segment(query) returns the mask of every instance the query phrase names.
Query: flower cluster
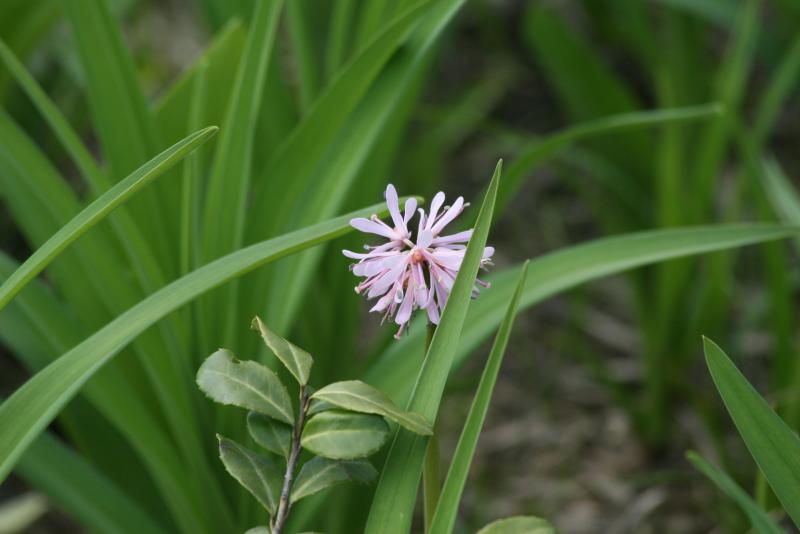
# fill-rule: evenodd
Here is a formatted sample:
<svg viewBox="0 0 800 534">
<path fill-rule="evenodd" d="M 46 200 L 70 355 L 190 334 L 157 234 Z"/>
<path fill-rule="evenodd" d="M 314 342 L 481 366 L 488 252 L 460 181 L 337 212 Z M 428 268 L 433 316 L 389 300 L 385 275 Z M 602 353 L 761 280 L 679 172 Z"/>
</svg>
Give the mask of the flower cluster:
<svg viewBox="0 0 800 534">
<path fill-rule="evenodd" d="M 465 255 L 466 245 L 472 234 L 472 229 L 448 235 L 441 235 L 444 228 L 468 206 L 460 196 L 451 206 L 444 206 L 445 196 L 441 191 L 434 196 L 428 213 L 418 206 L 414 197 L 407 200 L 401 213 L 397 192 L 392 184 L 388 184 L 385 197 L 393 225 L 387 224 L 374 215 L 369 218 L 355 218 L 350 221 L 351 226 L 363 232 L 378 235 L 388 240 L 384 244 L 373 246 L 365 245 L 365 254 L 344 250 L 343 255 L 359 261 L 351 266 L 352 273 L 365 279 L 354 289 L 359 295 L 365 292 L 368 299 L 379 299 L 370 311 L 384 313 L 384 319 L 393 317 L 400 328 L 394 337 L 399 338 L 406 327 L 415 309 L 425 309 L 431 322 L 437 325 Z M 490 266 L 494 248 L 485 247 L 480 267 Z M 415 236 L 408 227 L 417 211 L 420 218 Z M 488 283 L 478 280 L 473 292 L 473 298 L 478 296 L 478 285 L 488 287 Z"/>
</svg>

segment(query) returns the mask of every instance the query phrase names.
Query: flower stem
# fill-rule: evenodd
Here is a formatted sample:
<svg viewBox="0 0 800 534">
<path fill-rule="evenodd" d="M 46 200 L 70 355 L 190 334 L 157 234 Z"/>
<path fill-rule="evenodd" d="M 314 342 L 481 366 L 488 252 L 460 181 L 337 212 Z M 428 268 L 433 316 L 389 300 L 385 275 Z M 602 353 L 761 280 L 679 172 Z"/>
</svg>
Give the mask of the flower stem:
<svg viewBox="0 0 800 534">
<path fill-rule="evenodd" d="M 429 532 L 430 527 L 440 495 L 441 489 L 439 443 L 438 438 L 437 425 L 434 425 L 434 434 L 430 437 L 427 445 L 423 473 L 423 494 L 424 514 L 425 532 Z M 425 349 L 427 355 L 436 328 L 436 324 L 428 323 Z"/>
<path fill-rule="evenodd" d="M 309 397 L 305 386 L 301 386 L 299 396 L 300 399 L 298 416 L 292 432 L 292 439 L 290 452 L 287 462 L 286 470 L 278 508 L 271 526 L 271 534 L 281 534 L 288 517 L 291 507 L 290 496 L 291 488 L 300 452 L 300 446 L 301 438 L 309 406 Z"/>
</svg>

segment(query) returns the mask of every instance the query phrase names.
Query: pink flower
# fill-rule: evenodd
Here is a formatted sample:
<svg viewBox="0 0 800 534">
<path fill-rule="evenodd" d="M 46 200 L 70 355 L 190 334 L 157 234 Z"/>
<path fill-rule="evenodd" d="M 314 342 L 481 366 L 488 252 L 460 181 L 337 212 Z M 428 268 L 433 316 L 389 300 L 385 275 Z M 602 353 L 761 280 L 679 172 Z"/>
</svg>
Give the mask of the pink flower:
<svg viewBox="0 0 800 534">
<path fill-rule="evenodd" d="M 401 214 L 397 193 L 393 185 L 388 184 L 385 195 L 393 226 L 388 225 L 373 215 L 368 219 L 359 217 L 350 221 L 351 226 L 363 232 L 379 235 L 388 241 L 376 246 L 365 245 L 366 253 L 357 253 L 347 250 L 342 251 L 345 256 L 359 261 L 351 266 L 352 273 L 365 279 L 354 289 L 359 294 L 366 292 L 368 299 L 379 299 L 370 311 L 382 312 L 385 318 L 393 318 L 400 328 L 394 337 L 399 338 L 406 327 L 415 309 L 426 309 L 430 322 L 438 323 L 461 265 L 472 230 L 441 236 L 442 230 L 467 207 L 462 197 L 458 197 L 452 206 L 443 206 L 446 197 L 441 191 L 433 197 L 428 215 L 422 208 L 417 209 L 417 201 L 412 198 L 407 200 Z M 482 269 L 490 265 L 494 247 L 485 247 L 481 264 Z M 408 228 L 416 210 L 420 214 L 416 238 Z M 478 280 L 473 292 L 473 298 L 478 296 L 479 286 L 488 287 L 488 283 Z"/>
</svg>

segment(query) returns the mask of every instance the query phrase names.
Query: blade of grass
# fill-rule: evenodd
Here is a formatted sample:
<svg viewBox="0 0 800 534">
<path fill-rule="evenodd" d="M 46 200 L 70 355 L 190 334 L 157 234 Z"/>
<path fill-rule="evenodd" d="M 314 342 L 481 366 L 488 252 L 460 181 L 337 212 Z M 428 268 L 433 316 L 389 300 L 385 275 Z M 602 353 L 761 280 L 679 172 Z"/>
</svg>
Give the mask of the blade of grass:
<svg viewBox="0 0 800 534">
<path fill-rule="evenodd" d="M 749 519 L 754 531 L 760 534 L 780 534 L 784 532 L 772 519 L 733 479 L 720 469 L 714 466 L 694 451 L 688 451 L 686 456 L 689 461 L 731 499 L 736 502 Z"/>
<path fill-rule="evenodd" d="M 160 144 L 154 122 L 136 78 L 133 61 L 124 43 L 121 33 L 105 0 L 62 0 L 61 8 L 71 28 L 87 83 L 88 100 L 94 124 L 112 175 L 118 177 L 125 176 L 155 154 Z M 177 256 L 170 244 L 177 236 L 177 217 L 173 222 L 168 215 L 177 210 L 164 210 L 159 200 L 159 187 L 140 196 L 130 207 L 143 232 L 152 243 L 168 275 L 177 272 Z"/>
<path fill-rule="evenodd" d="M 237 276 L 288 255 L 350 232 L 349 221 L 352 217 L 364 216 L 379 210 L 379 205 L 350 214 L 262 242 L 240 250 L 204 266 L 167 286 L 142 301 L 35 375 L 0 406 L 0 480 L 4 479 L 24 450 L 80 389 L 92 375 L 138 335 L 161 318 L 201 294 Z"/>
<path fill-rule="evenodd" d="M 786 511 L 793 520 L 796 526 L 800 527 L 800 438 L 784 423 L 746 379 L 722 350 L 712 340 L 703 337 L 704 350 L 708 367 L 715 385 L 741 436 L 750 452 Z"/>
<path fill-rule="evenodd" d="M 27 261 L 0 286 L 0 310 L 4 307 L 29 281 L 39 273 L 62 251 L 118 206 L 143 187 L 165 172 L 176 163 L 216 133 L 217 127 L 208 127 L 193 134 L 162 153 L 116 185 L 83 210 L 33 253 Z"/>
<path fill-rule="evenodd" d="M 282 0 L 271 0 L 257 3 L 252 24 L 241 60 L 210 176 L 207 183 L 203 238 L 203 258 L 208 261 L 239 248 L 243 242 L 247 196 L 250 184 L 254 135 L 269 60 L 272 55 Z M 218 332 L 215 342 L 229 346 L 237 321 L 237 304 L 238 284 L 234 282 L 221 292 L 210 295 L 204 315 L 209 322 L 205 327 L 211 332 Z M 216 328 L 211 325 L 222 325 Z"/>
<path fill-rule="evenodd" d="M 119 430 L 139 456 L 160 491 L 160 495 L 172 513 L 182 532 L 190 533 L 208 531 L 214 523 L 224 530 L 230 529 L 230 514 L 222 498 L 214 502 L 213 517 L 204 517 L 212 514 L 212 507 L 200 500 L 206 495 L 217 495 L 219 489 L 213 484 L 196 484 L 197 476 L 205 476 L 201 470 L 186 468 L 180 450 L 170 441 L 158 417 L 160 407 L 146 405 L 154 394 L 132 388 L 136 381 L 127 369 L 112 365 L 106 367 L 101 374 L 87 384 L 83 391 L 90 402 Z M 58 300 L 35 280 L 1 313 L 15 313 L 14 307 L 18 306 L 21 317 L 3 316 L 0 325 L 0 333 L 12 348 L 17 348 L 14 337 L 20 335 L 15 331 L 7 331 L 9 319 L 24 319 L 33 333 L 46 347 L 39 354 L 26 348 L 19 353 L 19 359 L 30 369 L 34 371 L 44 368 L 64 352 L 80 344 L 83 333 L 82 326 Z M 100 436 L 92 433 L 95 429 L 92 421 L 79 420 L 80 430 L 97 440 Z M 0 273 L 11 272 L 14 267 L 7 257 L 0 256 Z"/>
<path fill-rule="evenodd" d="M 498 205 L 503 208 L 516 195 L 524 180 L 534 166 L 556 154 L 574 143 L 590 138 L 617 132 L 649 128 L 666 124 L 708 119 L 720 115 L 723 109 L 717 104 L 712 103 L 705 105 L 616 114 L 571 126 L 531 142 L 517 154 L 509 168 L 498 198 Z"/>
<path fill-rule="evenodd" d="M 479 383 L 477 390 L 455 450 L 429 532 L 433 534 L 447 534 L 453 531 L 460 501 L 472 460 L 485 419 L 516 314 L 520 297 L 526 281 L 529 262 L 524 262 L 515 290 L 502 322 L 500 325 Z"/>
<path fill-rule="evenodd" d="M 305 0 L 295 0 L 287 3 L 287 20 L 290 40 L 292 47 L 294 62 L 298 67 L 297 71 L 299 100 L 299 107 L 302 115 L 307 111 L 319 92 L 319 74 L 320 70 L 315 53 L 312 32 L 309 15 L 309 11 L 319 9 L 318 5 L 310 4 Z"/>
<path fill-rule="evenodd" d="M 728 225 L 682 228 L 641 232 L 601 239 L 559 250 L 531 260 L 524 292 L 521 298 L 520 309 L 526 309 L 550 297 L 583 283 L 638 267 L 669 259 L 737 247 L 800 235 L 800 229 L 776 225 Z M 424 325 L 417 323 L 412 325 L 409 334 L 391 346 L 367 371 L 362 379 L 385 392 L 397 403 L 406 399 L 413 384 L 410 379 L 421 364 L 424 339 Z M 471 306 L 455 360 L 458 366 L 497 327 L 512 293 L 519 268 L 511 268 L 490 277 L 491 289 L 485 292 Z"/>
<path fill-rule="evenodd" d="M 196 77 L 203 66 L 206 71 L 206 102 L 216 104 L 206 106 L 203 110 L 205 118 L 210 124 L 223 124 L 225 119 L 233 85 L 237 76 L 237 72 L 246 39 L 246 31 L 239 20 L 231 20 L 213 36 L 213 40 L 154 103 L 154 114 L 157 125 L 165 144 L 184 137 L 191 110 L 192 94 Z"/>
<path fill-rule="evenodd" d="M 339 69 L 348 54 L 348 46 L 350 42 L 352 22 L 355 4 L 355 0 L 341 0 L 334 3 L 332 7 L 333 11 L 330 20 L 330 26 L 328 32 L 328 43 L 326 47 L 325 62 L 326 76 L 330 80 Z"/>
<path fill-rule="evenodd" d="M 64 445 L 48 433 L 43 433 L 32 445 L 21 459 L 16 471 L 24 480 L 46 493 L 55 504 L 85 526 L 100 532 L 112 534 L 137 534 L 143 532 L 158 534 L 166 534 L 169 530 L 158 523 L 121 489 L 82 457 Z"/>
<path fill-rule="evenodd" d="M 429 420 L 435 420 L 444 388 L 454 360 L 465 321 L 475 280 L 488 235 L 498 188 L 502 166 L 502 160 L 496 168 L 480 210 L 474 231 L 442 316 L 417 377 L 417 381 L 407 410 L 421 414 Z M 381 533 L 406 532 L 410 529 L 414 505 L 421 475 L 427 439 L 402 429 L 398 429 L 387 458 L 377 486 L 365 529 L 366 533 Z"/>
</svg>

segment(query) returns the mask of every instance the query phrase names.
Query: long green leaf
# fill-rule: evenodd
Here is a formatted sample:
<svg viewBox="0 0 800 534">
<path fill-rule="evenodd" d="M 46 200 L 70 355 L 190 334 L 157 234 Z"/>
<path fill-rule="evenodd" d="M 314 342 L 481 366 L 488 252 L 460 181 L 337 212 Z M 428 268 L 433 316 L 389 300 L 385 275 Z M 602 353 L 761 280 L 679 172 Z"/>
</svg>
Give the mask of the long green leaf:
<svg viewBox="0 0 800 534">
<path fill-rule="evenodd" d="M 255 4 L 252 26 L 249 31 L 244 53 L 241 59 L 231 98 L 207 186 L 205 210 L 203 220 L 204 228 L 203 257 L 207 262 L 242 246 L 244 236 L 247 196 L 250 188 L 251 172 L 256 125 L 268 66 L 275 40 L 277 24 L 283 0 L 264 0 Z M 205 313 L 207 320 L 206 328 L 210 330 L 216 325 L 226 345 L 230 343 L 233 330 L 237 322 L 237 306 L 238 284 L 234 282 L 217 295 L 224 299 L 217 302 L 209 301 L 209 309 Z"/>
<path fill-rule="evenodd" d="M 596 240 L 550 253 L 531 261 L 525 288 L 520 304 L 522 310 L 550 297 L 588 281 L 618 273 L 637 267 L 669 259 L 731 248 L 800 235 L 798 228 L 775 225 L 726 225 L 647 231 Z M 367 372 L 364 379 L 388 394 L 396 403 L 407 399 L 413 383 L 410 378 L 421 364 L 424 341 L 424 324 L 413 325 L 408 336 L 393 344 Z M 512 295 L 519 268 L 509 269 L 490 278 L 493 287 L 472 304 L 460 342 L 455 364 L 463 362 L 477 345 L 488 337 L 501 321 L 508 302 Z"/>
<path fill-rule="evenodd" d="M 696 106 L 617 114 L 570 126 L 532 142 L 518 153 L 509 167 L 498 197 L 498 207 L 506 206 L 518 191 L 532 167 L 578 141 L 608 134 L 653 127 L 661 125 L 707 119 L 722 114 L 722 108 L 716 103 Z"/>
<path fill-rule="evenodd" d="M 800 224 L 800 195 L 783 172 L 779 164 L 774 159 L 766 159 L 762 162 L 764 179 L 763 183 L 771 203 L 774 209 L 782 220 L 790 224 Z"/>
<path fill-rule="evenodd" d="M 121 31 L 110 10 L 107 0 L 61 0 L 61 7 L 70 26 L 86 81 L 89 105 L 94 125 L 113 177 L 125 176 L 155 154 L 160 144 L 154 121 L 135 75 L 133 60 L 124 42 Z M 162 189 L 158 187 L 146 192 L 130 205 L 131 210 L 146 236 L 151 240 L 168 274 L 176 271 L 177 255 L 171 254 L 170 237 L 177 237 L 177 216 L 172 226 L 170 215 L 178 212 L 163 209 L 163 202 L 158 193 Z"/>
<path fill-rule="evenodd" d="M 715 385 L 720 395 L 748 449 L 758 465 L 786 511 L 793 520 L 796 526 L 800 527 L 800 438 L 780 418 L 752 386 L 723 351 L 711 340 L 704 337 L 703 341 L 707 364 Z"/>
<path fill-rule="evenodd" d="M 36 440 L 21 459 L 16 471 L 23 479 L 46 493 L 55 504 L 86 526 L 98 532 L 113 534 L 135 534 L 143 532 L 165 534 L 169 531 L 158 523 L 116 485 L 87 461 L 46 432 Z"/>
<path fill-rule="evenodd" d="M 0 286 L 0 310 L 4 307 L 29 281 L 39 273 L 62 251 L 132 195 L 165 172 L 184 157 L 206 141 L 217 132 L 217 127 L 212 126 L 196 132 L 158 155 L 109 190 L 83 210 L 33 253 L 27 261 Z"/>
<path fill-rule="evenodd" d="M 505 316 L 496 336 L 460 437 L 458 441 L 430 528 L 430 534 L 442 533 L 449 534 L 453 530 L 464 486 L 487 412 L 513 324 L 521 294 L 525 284 L 528 267 L 528 261 L 523 266 L 514 294 L 508 306 Z"/>
<path fill-rule="evenodd" d="M 350 232 L 349 220 L 354 217 L 369 215 L 380 207 L 374 206 L 350 214 L 256 244 L 233 253 L 196 270 L 156 292 L 120 316 L 34 376 L 0 406 L 0 480 L 4 479 L 26 447 L 46 426 L 92 375 L 138 335 L 161 318 L 208 290 L 258 267 L 296 252 Z"/>
<path fill-rule="evenodd" d="M 420 413 L 429 420 L 435 420 L 447 379 L 453 365 L 467 314 L 467 310 L 490 227 L 499 184 L 502 165 L 500 160 L 496 168 L 479 213 L 476 225 L 441 319 L 417 376 L 417 381 L 409 403 L 409 411 Z M 417 491 L 422 470 L 427 438 L 399 428 L 379 480 L 364 532 L 371 533 L 407 532 L 410 528 Z"/>
<path fill-rule="evenodd" d="M 697 453 L 690 451 L 686 455 L 688 460 L 730 498 L 736 502 L 749 519 L 754 530 L 760 534 L 783 534 L 783 530 L 779 528 L 769 515 L 729 476 L 722 470 L 714 466 Z"/>
</svg>

